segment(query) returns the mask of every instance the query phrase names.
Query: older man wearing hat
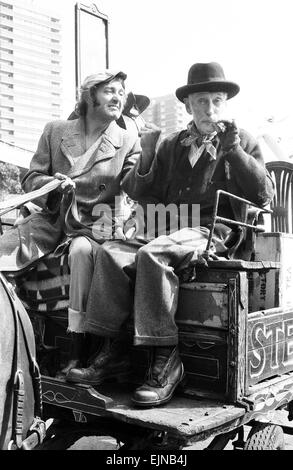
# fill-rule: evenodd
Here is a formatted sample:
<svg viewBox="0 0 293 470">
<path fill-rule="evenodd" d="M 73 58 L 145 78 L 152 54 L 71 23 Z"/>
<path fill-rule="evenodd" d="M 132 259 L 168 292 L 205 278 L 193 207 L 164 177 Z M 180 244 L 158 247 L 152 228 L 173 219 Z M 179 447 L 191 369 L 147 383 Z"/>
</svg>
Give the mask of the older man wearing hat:
<svg viewBox="0 0 293 470">
<path fill-rule="evenodd" d="M 84 328 L 87 297 L 94 269 L 94 254 L 105 239 L 115 237 L 124 238 L 123 223 L 129 212 L 124 205 L 125 195 L 121 189 L 121 185 L 126 175 L 135 163 L 141 151 L 137 131 L 134 125 L 132 129 L 123 129 L 116 123 L 121 116 L 126 101 L 125 84 L 126 74 L 121 71 L 114 71 L 106 69 L 87 77 L 81 86 L 80 99 L 75 107 L 79 119 L 49 122 L 45 127 L 27 173 L 22 182 L 23 189 L 27 192 L 38 189 L 55 178 L 62 180 L 61 188 L 54 191 L 38 202 L 43 211 L 31 216 L 34 226 L 30 232 L 30 240 L 38 249 L 30 251 L 40 256 L 53 251 L 58 246 L 58 253 L 69 246 L 70 283 L 69 298 L 68 327 L 72 340 L 72 349 L 69 363 L 63 371 L 63 375 L 73 366 L 82 366 L 83 347 L 87 342 Z M 44 248 L 44 240 L 39 240 L 44 234 L 41 221 L 47 216 L 51 217 Z M 103 224 L 99 225 L 98 207 L 108 207 L 108 225 L 103 216 Z M 29 226 L 30 219 L 27 218 L 25 224 L 19 224 L 19 230 Z M 27 261 L 26 265 L 36 260 L 33 258 Z M 25 266 L 20 264 L 19 270 Z"/>
<path fill-rule="evenodd" d="M 87 369 L 71 369 L 67 377 L 69 381 L 97 385 L 109 378 L 126 374 L 129 369 L 129 360 L 126 353 L 121 350 L 118 339 L 123 325 L 129 315 L 134 314 L 134 344 L 151 350 L 152 359 L 146 382 L 135 391 L 132 400 L 135 405 L 148 407 L 160 405 L 170 400 L 184 373 L 178 350 L 178 331 L 175 319 L 178 299 L 179 283 L 178 273 L 205 247 L 208 236 L 216 191 L 221 188 L 263 206 L 269 202 L 273 194 L 272 183 L 266 171 L 263 158 L 256 140 L 245 131 L 237 128 L 234 122 L 221 121 L 226 102 L 240 91 L 236 83 L 226 80 L 222 67 L 216 63 L 195 63 L 189 70 L 187 84 L 176 90 L 176 97 L 185 104 L 187 112 L 192 115 L 192 120 L 187 129 L 173 134 L 165 139 L 156 151 L 160 131 L 155 125 L 147 124 L 141 129 L 142 154 L 136 164 L 125 177 L 121 187 L 145 208 L 154 203 L 166 207 L 188 208 L 188 221 L 184 228 L 164 227 L 165 233 L 148 233 L 144 239 L 139 233 L 134 240 L 106 242 L 97 253 L 97 262 L 87 308 L 86 330 L 104 339 L 104 346 Z M 213 251 L 227 257 L 231 255 L 231 228 L 218 222 L 213 237 Z M 242 208 L 225 200 L 220 204 L 219 215 L 239 221 Z M 200 205 L 200 222 L 192 217 L 193 205 Z"/>
</svg>

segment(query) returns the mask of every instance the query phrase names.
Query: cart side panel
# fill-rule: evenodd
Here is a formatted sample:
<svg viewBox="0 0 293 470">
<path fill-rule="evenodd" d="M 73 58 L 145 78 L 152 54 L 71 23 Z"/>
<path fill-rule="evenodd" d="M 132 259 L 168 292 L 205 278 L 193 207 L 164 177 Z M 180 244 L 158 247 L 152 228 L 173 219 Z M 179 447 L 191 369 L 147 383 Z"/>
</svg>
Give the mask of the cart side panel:
<svg viewBox="0 0 293 470">
<path fill-rule="evenodd" d="M 247 381 L 249 387 L 267 378 L 280 375 L 293 370 L 293 309 L 282 310 L 282 308 L 256 312 L 252 316 L 248 315 L 248 320 L 247 339 L 248 343 L 247 366 Z"/>
<path fill-rule="evenodd" d="M 229 325 L 228 348 L 228 377 L 229 391 L 228 396 L 231 402 L 236 401 L 246 393 L 246 362 L 247 342 L 246 338 L 248 303 L 248 281 L 246 272 L 239 272 L 237 286 L 234 279 L 229 281 Z"/>
</svg>

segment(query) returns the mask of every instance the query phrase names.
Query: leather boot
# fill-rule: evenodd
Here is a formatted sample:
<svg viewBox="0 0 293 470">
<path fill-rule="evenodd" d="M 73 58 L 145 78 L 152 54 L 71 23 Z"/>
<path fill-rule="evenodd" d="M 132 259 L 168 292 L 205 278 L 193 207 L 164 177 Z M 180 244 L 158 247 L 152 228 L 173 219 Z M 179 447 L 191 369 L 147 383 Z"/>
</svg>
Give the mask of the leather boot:
<svg viewBox="0 0 293 470">
<path fill-rule="evenodd" d="M 63 368 L 56 374 L 56 378 L 63 379 L 65 378 L 67 374 L 72 368 L 81 367 L 86 359 L 85 354 L 86 356 L 86 347 L 87 343 L 85 333 L 80 333 L 70 332 L 70 338 L 71 340 L 69 356 L 69 360 L 64 368 Z"/>
<path fill-rule="evenodd" d="M 91 333 L 86 332 L 86 344 L 87 342 L 86 349 L 86 359 L 82 365 L 82 366 L 86 367 L 90 365 L 93 359 L 100 351 L 104 343 L 104 338 L 101 337 Z"/>
<path fill-rule="evenodd" d="M 148 378 L 144 384 L 135 390 L 132 400 L 133 403 L 139 406 L 150 407 L 160 405 L 167 402 L 171 399 L 176 388 L 182 380 L 184 376 L 184 370 L 177 346 L 172 346 L 170 347 L 155 347 L 153 356 L 148 374 Z"/>
<path fill-rule="evenodd" d="M 104 338 L 104 342 L 102 347 L 98 353 L 93 357 L 90 365 L 86 368 L 73 368 L 67 373 L 66 380 L 69 382 L 86 384 L 99 385 L 105 381 L 110 379 L 114 379 L 121 382 L 126 381 L 129 376 L 131 369 L 131 365 L 127 345 L 117 339 L 108 338 Z"/>
</svg>

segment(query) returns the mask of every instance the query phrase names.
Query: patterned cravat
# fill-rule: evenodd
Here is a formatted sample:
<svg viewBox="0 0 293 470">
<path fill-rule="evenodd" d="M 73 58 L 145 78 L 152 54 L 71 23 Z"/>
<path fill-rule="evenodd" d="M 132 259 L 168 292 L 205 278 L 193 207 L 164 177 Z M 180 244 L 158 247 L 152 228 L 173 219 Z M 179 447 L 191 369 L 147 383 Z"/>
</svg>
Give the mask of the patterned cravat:
<svg viewBox="0 0 293 470">
<path fill-rule="evenodd" d="M 195 126 L 193 122 L 187 125 L 188 135 L 180 141 L 183 146 L 192 146 L 189 155 L 189 160 L 192 167 L 193 167 L 203 153 L 205 151 L 210 154 L 211 159 L 216 160 L 217 151 L 215 147 L 212 142 L 212 141 L 216 135 L 216 132 L 208 135 L 202 136 L 198 131 Z"/>
</svg>

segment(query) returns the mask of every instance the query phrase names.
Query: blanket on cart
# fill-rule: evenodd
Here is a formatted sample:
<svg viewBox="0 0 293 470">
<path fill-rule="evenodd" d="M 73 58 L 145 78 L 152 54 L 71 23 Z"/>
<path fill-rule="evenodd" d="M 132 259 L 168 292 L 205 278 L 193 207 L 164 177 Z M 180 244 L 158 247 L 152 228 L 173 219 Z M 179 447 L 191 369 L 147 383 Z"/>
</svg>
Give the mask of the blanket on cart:
<svg viewBox="0 0 293 470">
<path fill-rule="evenodd" d="M 68 305 L 70 273 L 68 263 L 68 254 L 66 253 L 56 258 L 53 253 L 42 258 L 34 268 L 27 272 L 22 276 L 16 278 L 15 281 L 17 286 L 18 294 L 28 311 L 41 313 L 54 312 L 67 309 Z"/>
<path fill-rule="evenodd" d="M 68 306 L 69 294 L 70 272 L 67 253 L 57 257 L 52 253 L 42 258 L 34 268 L 26 272 L 21 276 L 17 276 L 14 280 L 17 287 L 17 293 L 29 313 L 54 314 L 67 310 Z M 194 266 L 190 267 L 181 271 L 179 275 L 180 282 L 188 282 L 194 279 L 195 275 Z"/>
</svg>

